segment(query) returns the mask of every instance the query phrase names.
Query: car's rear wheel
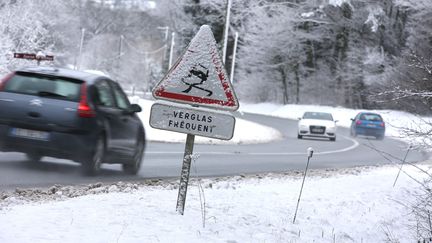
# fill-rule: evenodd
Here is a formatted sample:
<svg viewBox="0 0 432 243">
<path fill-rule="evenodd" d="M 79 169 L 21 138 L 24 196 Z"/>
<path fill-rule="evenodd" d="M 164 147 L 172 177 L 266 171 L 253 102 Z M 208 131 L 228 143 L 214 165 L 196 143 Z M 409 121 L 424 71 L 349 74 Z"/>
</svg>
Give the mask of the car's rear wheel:
<svg viewBox="0 0 432 243">
<path fill-rule="evenodd" d="M 27 153 L 26 156 L 29 161 L 35 162 L 39 162 L 41 160 L 42 156 L 40 154 L 34 153 Z"/>
<path fill-rule="evenodd" d="M 376 139 L 379 140 L 383 140 L 384 138 L 384 136 L 382 135 L 376 136 Z"/>
<path fill-rule="evenodd" d="M 131 175 L 135 175 L 138 173 L 141 166 L 145 145 L 145 139 L 142 137 L 140 137 L 138 141 L 138 142 L 135 153 L 132 159 L 131 163 L 123 164 L 122 167 L 124 172 Z"/>
<path fill-rule="evenodd" d="M 92 155 L 82 163 L 82 167 L 83 171 L 86 175 L 95 175 L 100 171 L 101 165 L 104 159 L 105 153 L 105 141 L 104 136 L 100 136 L 97 141 Z"/>
<path fill-rule="evenodd" d="M 351 129 L 350 134 L 352 137 L 356 137 L 357 136 L 357 132 L 356 134 L 355 130 L 352 130 Z"/>
</svg>

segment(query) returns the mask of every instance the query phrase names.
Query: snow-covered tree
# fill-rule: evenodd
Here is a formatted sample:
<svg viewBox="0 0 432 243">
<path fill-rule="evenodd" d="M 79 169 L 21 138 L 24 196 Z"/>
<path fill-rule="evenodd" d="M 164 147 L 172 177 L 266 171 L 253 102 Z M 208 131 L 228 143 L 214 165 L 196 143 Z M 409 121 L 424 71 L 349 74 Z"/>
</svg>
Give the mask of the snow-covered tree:
<svg viewBox="0 0 432 243">
<path fill-rule="evenodd" d="M 405 1 L 400 3 L 394 11 L 394 15 L 399 17 L 399 21 L 407 26 L 406 45 L 399 51 L 403 54 L 397 61 L 397 66 L 385 73 L 386 80 L 381 87 L 381 92 L 378 97 L 386 106 L 399 109 L 403 109 L 411 112 L 423 114 L 431 114 L 432 98 L 429 94 L 432 92 L 432 44 L 431 40 L 432 36 L 432 13 L 431 9 L 432 5 L 431 1 L 420 1 Z"/>
<path fill-rule="evenodd" d="M 395 3 L 391 0 L 374 3 L 365 0 L 349 1 L 275 1 L 267 0 L 238 11 L 244 17 L 239 28 L 241 39 L 239 51 L 238 79 L 244 83 L 238 85 L 241 97 L 257 101 L 262 100 L 286 103 L 315 103 L 331 105 L 341 105 L 359 108 L 366 108 L 375 101 L 368 99 L 370 83 L 376 82 L 378 76 L 395 65 L 394 58 L 401 54 L 400 49 L 405 43 L 403 19 L 406 13 L 395 8 Z M 373 55 L 383 57 L 378 60 L 370 60 Z"/>
<path fill-rule="evenodd" d="M 62 39 L 51 31 L 55 25 L 47 11 L 55 9 L 60 5 L 47 0 L 26 0 L 14 1 L 12 0 L 3 2 L 0 8 L 0 32 L 2 33 L 0 51 L 1 68 L 0 72 L 4 73 L 19 66 L 25 65 L 29 65 L 31 61 L 13 59 L 11 53 L 16 52 L 27 52 L 34 53 L 41 51 L 47 54 L 53 54 L 55 51 L 55 46 Z"/>
</svg>

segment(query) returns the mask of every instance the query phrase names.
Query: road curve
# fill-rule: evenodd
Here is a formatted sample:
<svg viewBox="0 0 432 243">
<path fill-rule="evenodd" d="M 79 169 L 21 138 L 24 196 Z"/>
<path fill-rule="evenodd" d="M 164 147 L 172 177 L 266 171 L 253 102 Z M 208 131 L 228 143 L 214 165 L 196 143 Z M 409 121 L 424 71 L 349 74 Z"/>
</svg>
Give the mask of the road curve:
<svg viewBox="0 0 432 243">
<path fill-rule="evenodd" d="M 381 141 L 365 138 L 349 138 L 347 128 L 338 128 L 336 143 L 321 139 L 297 139 L 297 121 L 286 119 L 250 114 L 242 114 L 241 118 L 255 122 L 278 129 L 283 135 L 283 139 L 263 144 L 239 145 L 195 145 L 193 152 L 197 155 L 192 167 L 191 176 L 218 176 L 268 172 L 284 172 L 292 170 L 303 170 L 306 163 L 306 152 L 308 147 L 314 148 L 314 155 L 309 166 L 313 169 L 326 168 L 342 168 L 359 166 L 398 163 L 405 156 L 408 145 L 395 139 L 387 138 Z M 98 177 L 87 177 L 82 175 L 78 164 L 69 161 L 46 158 L 37 163 L 26 161 L 24 155 L 17 153 L 0 153 L 0 189 L 12 189 L 16 187 L 41 187 L 56 184 L 80 184 L 96 182 L 105 182 L 137 180 L 144 178 L 162 178 L 179 177 L 184 148 L 184 144 L 148 142 L 142 168 L 137 176 L 129 176 L 122 173 L 119 165 L 104 165 L 102 172 Z M 419 151 L 412 151 L 408 153 L 407 162 L 419 162 L 428 159 L 429 154 Z"/>
</svg>

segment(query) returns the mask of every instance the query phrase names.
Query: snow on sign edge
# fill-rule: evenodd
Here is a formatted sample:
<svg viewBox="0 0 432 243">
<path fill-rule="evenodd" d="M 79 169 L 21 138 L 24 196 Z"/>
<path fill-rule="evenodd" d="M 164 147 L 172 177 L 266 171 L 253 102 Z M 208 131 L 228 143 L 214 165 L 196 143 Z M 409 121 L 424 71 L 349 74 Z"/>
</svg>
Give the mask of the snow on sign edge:
<svg viewBox="0 0 432 243">
<path fill-rule="evenodd" d="M 208 107 L 210 108 L 235 111 L 240 107 L 235 93 L 231 83 L 230 82 L 226 71 L 217 48 L 216 42 L 212 32 L 208 25 L 203 25 L 189 44 L 186 50 L 171 68 L 165 76 L 155 87 L 152 93 L 154 98 L 176 102 L 189 104 Z M 217 99 L 213 99 L 200 96 L 193 96 L 177 92 L 168 92 L 165 87 L 169 81 L 170 77 L 175 73 L 178 67 L 186 61 L 183 59 L 193 43 L 198 41 L 205 41 L 207 44 L 210 57 L 220 83 L 216 81 L 214 84 L 220 86 L 223 94 L 227 100 Z"/>
</svg>

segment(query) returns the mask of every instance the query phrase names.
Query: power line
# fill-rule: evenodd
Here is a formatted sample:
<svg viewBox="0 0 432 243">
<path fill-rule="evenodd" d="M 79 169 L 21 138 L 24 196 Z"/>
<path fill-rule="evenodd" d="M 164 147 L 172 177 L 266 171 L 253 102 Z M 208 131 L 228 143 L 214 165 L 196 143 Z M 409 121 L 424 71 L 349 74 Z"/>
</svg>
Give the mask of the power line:
<svg viewBox="0 0 432 243">
<path fill-rule="evenodd" d="M 125 43 L 135 50 L 137 52 L 140 54 L 147 55 L 151 54 L 155 54 L 167 48 L 166 42 L 163 46 L 162 46 L 154 50 L 150 51 L 139 51 L 140 48 L 137 47 L 130 42 L 129 41 L 127 38 L 124 38 Z"/>
</svg>

